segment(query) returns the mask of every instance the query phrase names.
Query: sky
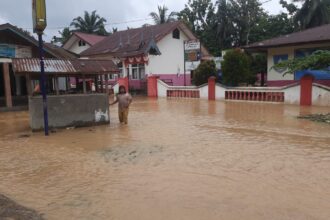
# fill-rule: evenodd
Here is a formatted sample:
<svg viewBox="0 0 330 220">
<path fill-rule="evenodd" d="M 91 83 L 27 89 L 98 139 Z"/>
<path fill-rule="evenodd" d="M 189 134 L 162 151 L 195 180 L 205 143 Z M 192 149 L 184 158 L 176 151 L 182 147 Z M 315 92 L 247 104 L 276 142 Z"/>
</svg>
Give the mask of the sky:
<svg viewBox="0 0 330 220">
<path fill-rule="evenodd" d="M 148 14 L 153 11 L 157 11 L 157 5 L 166 5 L 169 9 L 169 11 L 179 11 L 183 9 L 188 0 L 46 0 L 47 14 L 47 26 L 44 37 L 46 41 L 50 41 L 54 35 L 60 36 L 58 32 L 62 28 L 70 25 L 72 19 L 78 16 L 82 16 L 84 11 L 91 11 L 96 10 L 99 15 L 107 19 L 106 29 L 109 31 L 113 28 L 118 28 L 118 30 L 126 29 L 128 27 L 134 28 L 146 23 L 153 23 Z M 0 0 L 0 24 L 7 22 L 32 32 L 32 17 L 31 0 Z M 267 2 L 263 4 L 263 8 L 271 14 L 277 14 L 282 10 L 279 0 L 260 0 L 260 2 Z"/>
</svg>

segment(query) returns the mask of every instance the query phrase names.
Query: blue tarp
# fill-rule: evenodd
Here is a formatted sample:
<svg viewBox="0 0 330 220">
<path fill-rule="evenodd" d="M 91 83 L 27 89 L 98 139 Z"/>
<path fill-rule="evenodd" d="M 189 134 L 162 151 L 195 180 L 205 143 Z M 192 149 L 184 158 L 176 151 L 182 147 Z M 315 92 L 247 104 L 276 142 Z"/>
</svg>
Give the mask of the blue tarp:
<svg viewBox="0 0 330 220">
<path fill-rule="evenodd" d="M 311 75 L 313 76 L 315 80 L 330 80 L 330 68 L 329 66 L 329 71 L 315 70 L 310 70 L 298 71 L 294 74 L 294 78 L 295 80 L 299 80 L 305 75 Z"/>
</svg>

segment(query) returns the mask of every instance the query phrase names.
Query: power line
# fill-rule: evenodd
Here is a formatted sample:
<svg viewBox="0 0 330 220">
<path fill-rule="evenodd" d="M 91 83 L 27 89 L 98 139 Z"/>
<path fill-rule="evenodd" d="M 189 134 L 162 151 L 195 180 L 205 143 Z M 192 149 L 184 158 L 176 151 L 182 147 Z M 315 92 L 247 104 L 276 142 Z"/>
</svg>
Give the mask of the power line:
<svg viewBox="0 0 330 220">
<path fill-rule="evenodd" d="M 152 20 L 154 18 L 140 18 L 142 19 L 126 20 L 128 21 L 114 22 L 106 23 L 103 25 L 108 26 L 123 24 L 126 24 L 139 22 L 144 21 Z M 60 26 L 56 27 L 47 27 L 48 30 L 56 30 L 63 29 L 67 27 L 70 27 L 68 26 Z M 30 27 L 24 27 L 26 28 L 22 28 L 25 29 L 34 29 Z"/>
</svg>

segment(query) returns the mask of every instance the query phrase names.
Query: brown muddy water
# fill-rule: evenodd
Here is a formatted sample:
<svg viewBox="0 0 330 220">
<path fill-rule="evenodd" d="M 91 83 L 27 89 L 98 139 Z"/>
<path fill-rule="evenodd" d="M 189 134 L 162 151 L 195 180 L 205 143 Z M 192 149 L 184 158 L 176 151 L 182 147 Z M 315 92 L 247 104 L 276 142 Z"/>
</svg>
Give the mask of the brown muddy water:
<svg viewBox="0 0 330 220">
<path fill-rule="evenodd" d="M 330 220 L 330 125 L 295 118 L 299 115 L 330 112 L 329 108 L 291 106 L 272 104 L 225 102 L 209 102 L 205 100 L 150 99 L 138 98 L 133 103 L 129 117 L 129 125 L 119 125 L 115 106 L 111 110 L 112 125 L 59 131 L 46 138 L 42 133 L 31 133 L 28 126 L 28 112 L 0 113 L 0 193 L 31 209 L 43 214 L 44 219 L 113 219 L 124 220 L 139 219 L 146 220 L 165 219 L 196 220 L 205 219 L 246 220 L 273 219 Z"/>
</svg>

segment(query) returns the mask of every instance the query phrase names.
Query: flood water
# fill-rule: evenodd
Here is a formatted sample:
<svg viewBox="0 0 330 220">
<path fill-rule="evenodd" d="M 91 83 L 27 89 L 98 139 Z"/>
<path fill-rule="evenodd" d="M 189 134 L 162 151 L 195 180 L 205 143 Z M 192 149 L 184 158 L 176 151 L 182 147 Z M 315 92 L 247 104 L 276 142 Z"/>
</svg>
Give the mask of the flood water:
<svg viewBox="0 0 330 220">
<path fill-rule="evenodd" d="M 135 219 L 148 220 L 163 219 L 198 220 L 202 219 L 213 220 L 225 219 L 230 220 L 289 219 L 330 220 L 330 125 L 297 119 L 299 115 L 330 112 L 330 108 L 291 106 L 287 105 L 233 102 L 209 102 L 205 100 L 177 99 L 156 99 L 136 98 L 132 105 L 127 126 L 118 124 L 117 107 L 111 107 L 111 125 L 88 128 L 60 130 L 46 138 L 42 133 L 30 133 L 27 112 L 0 113 L 0 192 L 21 204 L 44 214 L 44 219 L 109 219 L 128 220 Z"/>
</svg>

